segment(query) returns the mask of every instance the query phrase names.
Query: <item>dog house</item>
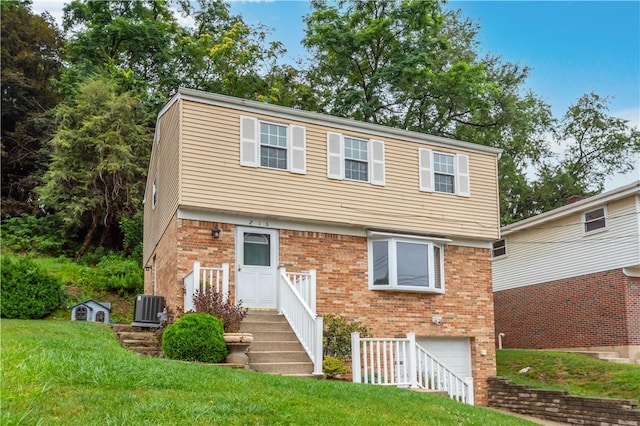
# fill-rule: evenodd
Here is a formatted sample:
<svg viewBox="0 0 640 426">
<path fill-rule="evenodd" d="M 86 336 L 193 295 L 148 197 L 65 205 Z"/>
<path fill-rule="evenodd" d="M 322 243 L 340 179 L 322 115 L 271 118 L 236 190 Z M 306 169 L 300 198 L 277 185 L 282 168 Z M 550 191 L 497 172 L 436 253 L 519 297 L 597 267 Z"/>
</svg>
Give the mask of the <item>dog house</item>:
<svg viewBox="0 0 640 426">
<path fill-rule="evenodd" d="M 110 319 L 111 303 L 107 302 L 97 302 L 93 300 L 88 300 L 74 305 L 71 309 L 71 321 L 89 321 L 94 322 L 109 323 Z"/>
</svg>

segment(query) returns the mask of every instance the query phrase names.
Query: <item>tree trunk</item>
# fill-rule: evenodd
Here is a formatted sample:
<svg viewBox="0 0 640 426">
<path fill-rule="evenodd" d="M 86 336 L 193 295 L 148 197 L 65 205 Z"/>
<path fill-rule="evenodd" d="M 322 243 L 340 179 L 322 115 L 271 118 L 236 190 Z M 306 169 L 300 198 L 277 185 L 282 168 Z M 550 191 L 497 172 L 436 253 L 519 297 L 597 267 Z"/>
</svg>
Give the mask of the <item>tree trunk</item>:
<svg viewBox="0 0 640 426">
<path fill-rule="evenodd" d="M 109 237 L 111 233 L 111 228 L 112 230 L 111 224 L 108 224 L 104 229 L 103 231 L 98 245 L 101 247 L 104 247 L 106 242 Z"/>
<path fill-rule="evenodd" d="M 76 255 L 76 258 L 78 258 L 85 254 L 88 250 L 98 225 L 99 215 L 97 211 L 94 211 L 92 215 L 92 222 L 90 227 L 85 237 L 82 245 L 80 249 Z"/>
</svg>

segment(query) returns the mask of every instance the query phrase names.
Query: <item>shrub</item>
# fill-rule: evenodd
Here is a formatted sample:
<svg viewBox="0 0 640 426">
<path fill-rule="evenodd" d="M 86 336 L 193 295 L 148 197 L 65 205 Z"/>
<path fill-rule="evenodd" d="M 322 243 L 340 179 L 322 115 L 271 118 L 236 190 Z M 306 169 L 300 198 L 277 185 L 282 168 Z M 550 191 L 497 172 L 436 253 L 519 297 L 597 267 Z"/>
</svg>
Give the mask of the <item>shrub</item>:
<svg viewBox="0 0 640 426">
<path fill-rule="evenodd" d="M 1 242 L 3 249 L 16 253 L 36 253 L 55 256 L 61 255 L 67 242 L 65 234 L 59 231 L 62 225 L 59 219 L 55 216 L 46 216 L 38 218 L 27 214 L 22 215 L 5 220 L 2 225 Z"/>
<path fill-rule="evenodd" d="M 224 338 L 223 325 L 221 320 L 207 313 L 187 313 L 175 322 L 166 327 L 162 339 L 162 348 L 164 355 L 168 358 L 189 361 L 196 361 L 212 363 L 222 362 L 228 354 Z"/>
<path fill-rule="evenodd" d="M 1 268 L 0 280 L 2 287 L 2 296 L 0 300 L 0 316 L 7 318 L 32 319 L 40 319 L 49 315 L 62 305 L 63 297 L 60 280 L 50 275 L 28 258 L 19 258 L 13 261 L 7 256 L 0 256 Z"/>
<path fill-rule="evenodd" d="M 86 270 L 83 278 L 87 281 L 93 283 L 94 287 L 100 290 L 115 292 L 121 295 L 134 294 L 143 292 L 144 280 L 142 267 L 135 260 L 125 259 L 121 254 L 109 254 L 101 259 L 94 269 Z"/>
<path fill-rule="evenodd" d="M 211 289 L 203 291 L 196 291 L 193 297 L 194 307 L 196 312 L 205 312 L 221 320 L 224 326 L 224 332 L 230 333 L 239 331 L 241 323 L 247 314 L 247 309 L 242 307 L 242 300 L 235 305 L 229 302 L 228 298 L 224 300 L 223 294 Z"/>
<path fill-rule="evenodd" d="M 332 314 L 327 314 L 323 316 L 324 331 L 323 329 L 323 352 L 325 356 L 335 357 L 345 362 L 349 360 L 351 355 L 351 332 L 360 332 L 361 337 L 369 337 L 369 328 L 357 321 L 350 322 L 340 315 Z"/>
<path fill-rule="evenodd" d="M 138 212 L 130 218 L 122 217 L 119 222 L 120 228 L 123 234 L 123 249 L 126 255 L 132 259 L 142 261 L 143 241 L 143 216 L 142 212 Z"/>
<path fill-rule="evenodd" d="M 323 371 L 325 375 L 329 378 L 333 378 L 341 374 L 348 372 L 348 368 L 345 366 L 344 361 L 338 358 L 330 356 L 326 356 L 323 361 Z"/>
</svg>

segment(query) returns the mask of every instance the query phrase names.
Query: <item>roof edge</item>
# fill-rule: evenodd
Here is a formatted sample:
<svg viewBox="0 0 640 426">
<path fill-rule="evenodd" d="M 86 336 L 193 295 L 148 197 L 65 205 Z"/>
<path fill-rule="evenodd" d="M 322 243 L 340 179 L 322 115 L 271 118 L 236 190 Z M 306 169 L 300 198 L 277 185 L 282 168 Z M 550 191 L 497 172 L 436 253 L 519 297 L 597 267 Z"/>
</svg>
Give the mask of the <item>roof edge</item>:
<svg viewBox="0 0 640 426">
<path fill-rule="evenodd" d="M 501 235 L 505 236 L 511 233 L 522 230 L 554 220 L 609 202 L 621 199 L 631 195 L 640 194 L 640 179 L 627 185 L 569 204 L 506 226 L 501 228 Z"/>
<path fill-rule="evenodd" d="M 158 118 L 168 110 L 172 104 L 182 99 L 222 106 L 231 106 L 254 112 L 268 112 L 285 116 L 297 118 L 303 121 L 319 124 L 330 124 L 336 127 L 346 127 L 358 129 L 368 133 L 372 133 L 410 140 L 416 142 L 445 147 L 453 147 L 464 150 L 500 156 L 503 149 L 437 136 L 370 123 L 287 107 L 260 102 L 193 89 L 181 87 L 174 96 L 162 109 L 158 115 Z"/>
</svg>

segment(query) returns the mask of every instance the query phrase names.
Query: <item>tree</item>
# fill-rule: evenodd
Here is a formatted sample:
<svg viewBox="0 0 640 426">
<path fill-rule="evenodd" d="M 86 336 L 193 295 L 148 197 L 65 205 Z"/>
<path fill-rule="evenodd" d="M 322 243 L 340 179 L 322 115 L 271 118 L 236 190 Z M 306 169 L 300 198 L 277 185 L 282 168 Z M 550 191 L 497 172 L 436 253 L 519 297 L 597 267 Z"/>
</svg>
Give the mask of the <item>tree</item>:
<svg viewBox="0 0 640 426">
<path fill-rule="evenodd" d="M 559 162 L 547 161 L 539 168 L 536 180 L 533 185 L 529 210 L 522 213 L 522 217 L 529 217 L 565 205 L 569 197 L 574 196 L 589 197 L 603 191 L 606 178 L 617 173 L 626 173 L 635 167 L 634 159 L 640 151 L 640 131 L 629 126 L 628 121 L 607 115 L 609 98 L 603 98 L 594 93 L 588 93 L 579 98 L 575 104 L 570 106 L 559 125 L 554 136 L 555 145 L 564 148 Z"/>
<path fill-rule="evenodd" d="M 60 97 L 52 83 L 52 78 L 57 76 L 62 65 L 61 54 L 63 38 L 49 16 L 33 16 L 28 2 L 1 2 L 0 7 L 2 18 L 0 22 L 2 43 L 0 68 L 2 89 L 1 102 L 1 130 L 2 152 L 1 190 L 3 217 L 18 216 L 23 213 L 34 213 L 37 209 L 34 200 L 33 189 L 37 183 L 37 176 L 41 174 L 46 166 L 47 154 L 45 141 L 49 138 L 52 130 L 52 121 L 48 111 L 60 101 Z"/>
<path fill-rule="evenodd" d="M 468 20 L 461 20 L 459 12 L 445 12 L 439 2 L 411 0 L 399 2 L 372 1 L 366 2 L 340 2 L 335 6 L 319 0 L 312 2 L 313 12 L 305 18 L 307 26 L 304 43 L 314 56 L 307 71 L 308 84 L 317 90 L 320 110 L 327 113 L 501 148 L 504 152 L 500 160 L 500 184 L 503 221 L 508 222 L 527 208 L 515 204 L 526 201 L 513 194 L 526 187 L 526 168 L 547 156 L 548 146 L 545 136 L 553 124 L 550 108 L 532 93 L 522 91 L 529 69 L 488 56 L 479 60 L 475 51 L 477 26 Z"/>
<path fill-rule="evenodd" d="M 589 93 L 579 98 L 575 105 L 570 106 L 562 121 L 558 130 L 558 138 L 557 142 L 565 147 L 561 167 L 566 174 L 592 191 L 602 191 L 606 178 L 616 173 L 626 173 L 634 168 L 634 154 L 640 153 L 640 131 L 629 126 L 627 121 L 607 115 L 609 99 L 601 97 L 594 93 Z"/>
<path fill-rule="evenodd" d="M 39 201 L 44 208 L 54 210 L 61 218 L 70 232 L 82 230 L 84 237 L 82 246 L 78 254 L 82 255 L 88 250 L 97 231 L 102 228 L 102 236 L 97 244 L 105 246 L 111 233 L 118 229 L 120 218 L 133 216 L 140 208 L 144 189 L 146 170 L 152 135 L 142 123 L 146 121 L 139 97 L 133 92 L 118 93 L 117 86 L 113 81 L 100 75 L 81 84 L 76 95 L 58 106 L 55 111 L 57 129 L 51 142 L 52 158 L 44 178 L 44 184 L 38 188 Z"/>
</svg>

